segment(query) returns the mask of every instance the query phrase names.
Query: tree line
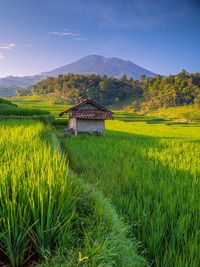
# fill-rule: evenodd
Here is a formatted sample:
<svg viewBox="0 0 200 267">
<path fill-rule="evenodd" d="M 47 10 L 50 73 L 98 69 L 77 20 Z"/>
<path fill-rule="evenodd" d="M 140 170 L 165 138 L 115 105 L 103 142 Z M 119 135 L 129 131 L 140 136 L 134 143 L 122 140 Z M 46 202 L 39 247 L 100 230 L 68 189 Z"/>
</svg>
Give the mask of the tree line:
<svg viewBox="0 0 200 267">
<path fill-rule="evenodd" d="M 142 75 L 140 80 L 135 80 L 124 75 L 120 78 L 109 77 L 105 75 L 101 76 L 93 74 L 92 75 L 74 74 L 60 75 L 57 77 L 50 77 L 25 90 L 18 90 L 18 95 L 43 95 L 52 94 L 61 99 L 65 99 L 68 104 L 74 104 L 88 98 L 92 98 L 101 104 L 108 105 L 112 105 L 130 100 L 134 103 L 138 102 L 149 109 L 156 109 L 161 107 L 165 107 L 188 104 L 195 104 L 200 105 L 200 73 L 193 73 L 191 74 L 184 70 L 176 75 L 164 76 L 158 75 L 154 78 L 148 77 L 147 79 L 145 75 Z"/>
<path fill-rule="evenodd" d="M 83 100 L 87 98 L 93 98 L 97 101 L 102 104 L 108 105 L 113 104 L 127 100 L 129 98 L 133 98 L 137 97 L 142 96 L 142 90 L 139 81 L 127 78 L 125 75 L 118 79 L 113 77 L 101 76 L 93 74 L 92 75 L 72 74 L 66 75 L 60 75 L 56 78 L 54 77 L 50 77 L 29 88 L 28 90 L 19 90 L 18 93 L 20 95 L 30 95 L 34 94 L 39 95 L 54 94 L 56 97 L 66 99 L 69 104 L 74 104 Z"/>
<path fill-rule="evenodd" d="M 158 75 L 154 78 L 149 78 L 140 82 L 143 89 L 143 96 L 145 100 L 145 104 L 148 109 L 154 109 L 173 106 L 189 104 L 193 104 L 200 105 L 200 73 L 196 73 L 190 74 L 184 70 L 176 75 L 172 75 L 165 77 Z"/>
</svg>

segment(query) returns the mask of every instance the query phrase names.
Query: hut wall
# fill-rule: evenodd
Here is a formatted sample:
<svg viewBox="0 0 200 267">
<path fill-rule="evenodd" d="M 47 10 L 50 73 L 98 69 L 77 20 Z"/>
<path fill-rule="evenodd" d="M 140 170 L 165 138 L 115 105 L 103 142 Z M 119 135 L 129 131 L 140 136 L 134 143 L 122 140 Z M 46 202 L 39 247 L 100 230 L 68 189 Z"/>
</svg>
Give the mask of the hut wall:
<svg viewBox="0 0 200 267">
<path fill-rule="evenodd" d="M 75 131 L 76 127 L 76 118 L 70 118 L 68 122 L 68 128 L 73 128 Z"/>
<path fill-rule="evenodd" d="M 104 134 L 104 129 L 105 127 L 104 120 L 85 120 L 77 119 L 77 125 L 76 123 L 77 130 L 76 128 L 77 132 L 98 132 L 102 134 Z"/>
</svg>

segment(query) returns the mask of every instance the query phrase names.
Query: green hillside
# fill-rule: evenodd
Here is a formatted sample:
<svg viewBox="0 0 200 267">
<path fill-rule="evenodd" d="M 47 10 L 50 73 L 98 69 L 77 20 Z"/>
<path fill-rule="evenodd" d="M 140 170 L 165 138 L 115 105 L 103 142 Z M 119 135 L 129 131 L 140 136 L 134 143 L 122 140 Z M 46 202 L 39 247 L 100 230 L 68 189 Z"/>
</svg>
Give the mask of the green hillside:
<svg viewBox="0 0 200 267">
<path fill-rule="evenodd" d="M 200 122 L 200 108 L 196 107 L 198 106 L 190 105 L 186 105 L 182 106 L 172 107 L 160 109 L 153 111 L 149 111 L 148 114 L 150 116 L 154 116 L 177 121 L 188 122 Z"/>
</svg>

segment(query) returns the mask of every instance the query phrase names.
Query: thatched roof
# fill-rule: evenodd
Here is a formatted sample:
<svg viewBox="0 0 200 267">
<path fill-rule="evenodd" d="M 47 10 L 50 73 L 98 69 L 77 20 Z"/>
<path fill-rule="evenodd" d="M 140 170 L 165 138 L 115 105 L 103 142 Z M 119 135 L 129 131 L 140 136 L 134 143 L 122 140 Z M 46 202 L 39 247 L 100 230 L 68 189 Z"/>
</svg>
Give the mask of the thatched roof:
<svg viewBox="0 0 200 267">
<path fill-rule="evenodd" d="M 109 120 L 113 119 L 112 112 L 104 107 L 95 102 L 94 100 L 90 99 L 86 99 L 80 103 L 60 113 L 59 116 L 61 116 L 65 114 L 65 113 L 69 113 L 69 116 L 72 117 L 81 119 L 94 120 Z M 94 109 L 82 109 L 81 107 L 86 104 L 90 104 L 94 106 Z"/>
</svg>

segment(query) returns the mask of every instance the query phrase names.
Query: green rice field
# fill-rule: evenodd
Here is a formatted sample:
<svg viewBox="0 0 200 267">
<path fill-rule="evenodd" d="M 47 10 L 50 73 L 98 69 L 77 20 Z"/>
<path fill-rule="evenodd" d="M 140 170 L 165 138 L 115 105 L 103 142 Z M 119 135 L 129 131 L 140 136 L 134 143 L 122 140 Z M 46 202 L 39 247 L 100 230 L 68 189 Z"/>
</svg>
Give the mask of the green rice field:
<svg viewBox="0 0 200 267">
<path fill-rule="evenodd" d="M 63 266 L 72 267 L 76 266 L 101 267 L 140 267 L 144 266 L 161 267 L 199 267 L 200 259 L 200 187 L 199 183 L 200 173 L 200 124 L 193 122 L 170 121 L 172 109 L 166 111 L 168 115 L 162 116 L 164 110 L 148 114 L 128 113 L 122 110 L 114 110 L 115 120 L 106 122 L 106 136 L 82 135 L 75 137 L 64 137 L 64 128 L 67 123 L 67 117 L 58 118 L 59 113 L 68 107 L 62 104 L 55 104 L 45 99 L 16 99 L 15 102 L 20 108 L 37 109 L 48 111 L 56 117 L 53 127 L 31 119 L 16 119 L 1 120 L 0 127 L 0 256 L 3 260 L 3 266 L 27 267 L 35 260 L 39 266 Z M 186 108 L 179 106 L 174 114 L 182 119 Z M 198 112 L 191 107 L 186 107 L 194 114 L 198 120 Z"/>
</svg>

